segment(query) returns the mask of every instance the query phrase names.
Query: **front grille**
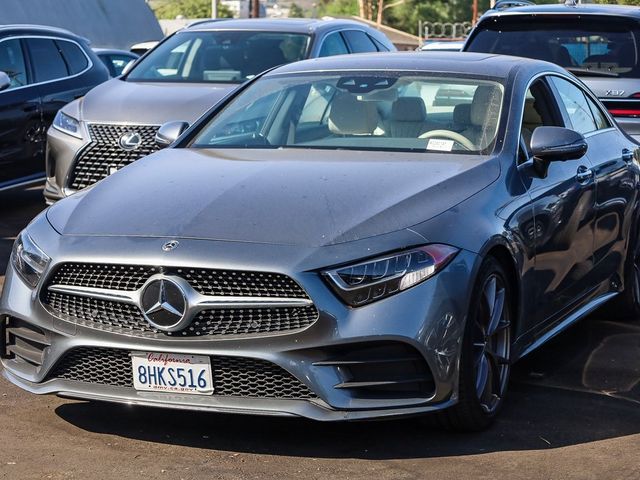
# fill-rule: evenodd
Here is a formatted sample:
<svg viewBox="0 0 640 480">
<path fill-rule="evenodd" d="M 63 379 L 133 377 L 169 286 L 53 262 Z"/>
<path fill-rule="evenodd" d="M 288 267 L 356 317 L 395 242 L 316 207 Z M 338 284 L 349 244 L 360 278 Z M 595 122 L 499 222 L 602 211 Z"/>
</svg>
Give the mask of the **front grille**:
<svg viewBox="0 0 640 480">
<path fill-rule="evenodd" d="M 91 141 L 79 154 L 72 170 L 69 181 L 69 186 L 77 190 L 85 188 L 109 176 L 112 170 L 122 168 L 145 156 L 158 150 L 155 140 L 155 136 L 159 127 L 143 125 L 123 125 L 89 124 L 89 130 Z M 126 132 L 137 132 L 140 136 L 142 141 L 139 147 L 130 151 L 124 150 L 119 143 L 120 137 Z"/>
<path fill-rule="evenodd" d="M 274 364 L 261 360 L 235 357 L 215 356 L 211 360 L 215 396 L 249 397 L 291 399 L 308 399 L 317 398 L 309 388 L 283 369 Z M 62 379 L 92 384 L 97 384 L 121 387 L 133 387 L 132 372 L 130 353 L 123 350 L 81 347 L 73 350 L 66 354 L 49 375 L 46 380 Z"/>
<path fill-rule="evenodd" d="M 51 291 L 44 287 L 42 302 L 54 315 L 77 324 L 106 331 L 150 338 L 171 337 L 191 337 L 262 334 L 307 328 L 317 320 L 318 312 L 315 306 L 203 310 L 197 314 L 189 326 L 181 331 L 172 333 L 159 331 L 147 322 L 138 306 L 120 302 Z M 163 268 L 163 273 L 182 277 L 197 291 L 204 295 L 230 296 L 308 298 L 304 290 L 291 278 L 282 274 L 258 272 L 203 269 Z M 69 263 L 58 268 L 47 282 L 47 286 L 56 285 L 109 289 L 123 291 L 134 291 L 140 289 L 151 276 L 161 272 L 160 267 Z"/>
</svg>

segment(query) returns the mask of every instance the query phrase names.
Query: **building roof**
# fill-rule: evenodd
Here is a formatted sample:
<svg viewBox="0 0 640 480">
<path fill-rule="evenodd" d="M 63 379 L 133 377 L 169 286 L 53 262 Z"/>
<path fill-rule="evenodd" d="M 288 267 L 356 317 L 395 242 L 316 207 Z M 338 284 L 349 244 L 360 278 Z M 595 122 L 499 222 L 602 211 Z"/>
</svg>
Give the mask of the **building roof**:
<svg viewBox="0 0 640 480">
<path fill-rule="evenodd" d="M 159 40 L 164 37 L 155 16 L 144 0 L 2 0 L 2 12 L 0 19 L 5 28 L 11 28 L 13 24 L 30 24 L 62 28 L 89 39 L 94 47 L 102 47 L 128 49 L 130 45 L 144 41 Z"/>
</svg>

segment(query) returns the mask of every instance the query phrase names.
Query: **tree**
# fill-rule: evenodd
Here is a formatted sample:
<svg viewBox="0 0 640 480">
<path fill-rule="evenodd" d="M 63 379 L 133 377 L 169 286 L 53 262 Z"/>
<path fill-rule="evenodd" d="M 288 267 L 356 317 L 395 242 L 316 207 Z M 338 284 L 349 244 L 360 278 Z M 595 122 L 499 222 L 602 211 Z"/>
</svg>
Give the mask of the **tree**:
<svg viewBox="0 0 640 480">
<path fill-rule="evenodd" d="M 304 11 L 298 4 L 294 3 L 293 2 L 290 6 L 289 11 L 289 17 L 292 18 L 302 18 L 306 15 Z"/>
<path fill-rule="evenodd" d="M 155 13 L 157 18 L 162 19 L 174 19 L 180 15 L 186 18 L 211 18 L 211 0 L 166 0 L 155 8 Z M 232 18 L 233 14 L 226 6 L 218 3 L 218 18 Z"/>
</svg>

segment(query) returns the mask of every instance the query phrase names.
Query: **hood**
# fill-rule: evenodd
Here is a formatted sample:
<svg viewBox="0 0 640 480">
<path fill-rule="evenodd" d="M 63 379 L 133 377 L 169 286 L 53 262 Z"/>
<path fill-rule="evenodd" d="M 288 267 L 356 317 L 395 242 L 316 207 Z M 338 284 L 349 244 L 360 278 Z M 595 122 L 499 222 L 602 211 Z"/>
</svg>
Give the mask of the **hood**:
<svg viewBox="0 0 640 480">
<path fill-rule="evenodd" d="M 238 86 L 234 84 L 168 83 L 129 82 L 115 78 L 97 86 L 83 98 L 80 119 L 86 121 L 96 123 L 115 123 L 124 122 L 138 124 L 160 125 L 169 121 L 183 121 L 192 123 L 221 99 Z"/>
<path fill-rule="evenodd" d="M 459 155 L 303 150 L 215 150 L 174 148 L 164 150 L 138 161 L 82 192 L 59 202 L 48 210 L 48 218 L 53 227 L 62 235 L 136 236 L 202 239 L 309 246 L 320 246 L 342 243 L 400 230 L 422 222 L 454 206 L 493 182 L 499 175 L 499 162 L 485 157 Z"/>
</svg>

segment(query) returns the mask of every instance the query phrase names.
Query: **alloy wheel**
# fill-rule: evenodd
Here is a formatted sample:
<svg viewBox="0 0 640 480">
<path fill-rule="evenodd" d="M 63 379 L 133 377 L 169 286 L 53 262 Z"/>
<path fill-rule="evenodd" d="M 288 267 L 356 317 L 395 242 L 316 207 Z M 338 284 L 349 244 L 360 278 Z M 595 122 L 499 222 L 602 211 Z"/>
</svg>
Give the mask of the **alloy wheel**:
<svg viewBox="0 0 640 480">
<path fill-rule="evenodd" d="M 481 406 L 487 414 L 492 414 L 498 407 L 506 389 L 509 376 L 510 360 L 511 325 L 506 288 L 503 279 L 494 272 L 486 280 L 483 286 L 479 307 L 475 317 L 473 343 L 476 386 L 476 393 Z"/>
</svg>

